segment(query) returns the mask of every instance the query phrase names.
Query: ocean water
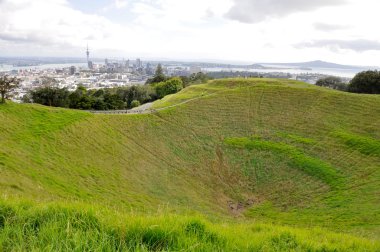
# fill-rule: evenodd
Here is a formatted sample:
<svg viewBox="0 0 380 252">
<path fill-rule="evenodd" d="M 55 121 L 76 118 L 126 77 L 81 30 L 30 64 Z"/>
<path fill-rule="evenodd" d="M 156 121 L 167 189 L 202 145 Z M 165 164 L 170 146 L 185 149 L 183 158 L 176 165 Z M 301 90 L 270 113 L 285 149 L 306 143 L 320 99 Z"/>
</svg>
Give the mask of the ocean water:
<svg viewBox="0 0 380 252">
<path fill-rule="evenodd" d="M 57 69 L 68 68 L 72 66 L 74 66 L 78 68 L 87 68 L 87 63 L 66 63 L 62 64 L 43 64 L 35 66 L 28 66 L 16 67 L 12 65 L 8 65 L 4 64 L 5 65 L 0 65 L 0 72 L 2 71 L 21 70 L 30 70 L 28 69 L 34 70 L 53 69 Z M 96 62 L 93 64 L 97 64 Z"/>
<path fill-rule="evenodd" d="M 320 74 L 330 75 L 350 78 L 354 77 L 358 73 L 364 70 L 358 69 L 319 68 L 314 68 L 310 70 L 306 70 L 293 68 L 273 69 L 257 69 L 235 68 L 223 68 L 217 67 L 219 68 L 202 68 L 202 70 L 211 72 L 222 71 L 243 71 L 256 72 L 267 73 L 280 72 L 294 74 L 307 74 L 305 73 Z M 30 69 L 33 70 L 54 69 L 58 69 L 67 68 L 71 66 L 74 66 L 78 68 L 87 68 L 87 63 L 66 63 L 64 64 L 46 64 L 35 66 L 15 67 L 11 65 L 0 65 L 0 72 L 15 70 L 26 70 Z M 96 61 L 94 64 L 98 64 Z"/>
<path fill-rule="evenodd" d="M 314 74 L 320 74 L 337 76 L 341 77 L 352 78 L 358 73 L 365 70 L 357 69 L 346 69 L 324 68 L 314 68 L 310 70 L 297 69 L 293 68 L 285 69 L 256 69 L 236 68 L 205 68 L 204 70 L 211 72 L 222 71 L 246 71 L 250 72 L 269 73 L 281 72 L 285 73 L 296 74 L 305 74 L 309 73 Z"/>
</svg>

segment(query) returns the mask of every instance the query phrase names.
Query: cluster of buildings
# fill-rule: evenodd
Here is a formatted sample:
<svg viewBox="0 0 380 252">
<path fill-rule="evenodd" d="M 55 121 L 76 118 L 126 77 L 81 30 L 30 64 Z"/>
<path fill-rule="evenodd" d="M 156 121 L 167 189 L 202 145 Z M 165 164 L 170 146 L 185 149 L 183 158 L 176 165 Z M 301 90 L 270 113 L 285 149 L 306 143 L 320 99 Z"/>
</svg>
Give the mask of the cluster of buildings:
<svg viewBox="0 0 380 252">
<path fill-rule="evenodd" d="M 87 58 L 87 64 L 75 64 L 71 65 L 65 64 L 48 66 L 47 64 L 43 67 L 39 66 L 22 66 L 24 67 L 13 66 L 14 68 L 6 73 L 22 80 L 20 88 L 14 92 L 14 97 L 15 101 L 21 101 L 23 96 L 32 90 L 42 86 L 47 78 L 54 81 L 53 85 L 59 88 L 66 88 L 71 91 L 76 90 L 78 86 L 83 86 L 89 89 L 95 89 L 121 87 L 145 84 L 148 78 L 150 78 L 154 75 L 158 62 L 144 62 L 138 58 L 135 60 L 117 60 L 105 59 L 104 62 L 93 62 L 90 58 L 90 52 L 87 46 L 86 54 Z M 191 67 L 168 64 L 163 66 L 164 72 L 167 76 L 186 76 L 203 70 L 199 67 L 193 66 Z"/>
<path fill-rule="evenodd" d="M 29 91 L 42 86 L 47 78 L 51 80 L 54 80 L 53 85 L 59 88 L 66 88 L 71 91 L 75 90 L 79 86 L 83 86 L 89 89 L 111 88 L 144 84 L 150 76 L 145 68 L 128 67 L 128 63 L 120 62 L 114 62 L 102 65 L 93 63 L 89 60 L 88 67 L 80 65 L 76 66 L 67 66 L 56 68 L 35 68 L 12 70 L 11 75 L 15 76 L 22 80 L 20 87 L 15 93 L 15 99 L 20 100 Z"/>
</svg>

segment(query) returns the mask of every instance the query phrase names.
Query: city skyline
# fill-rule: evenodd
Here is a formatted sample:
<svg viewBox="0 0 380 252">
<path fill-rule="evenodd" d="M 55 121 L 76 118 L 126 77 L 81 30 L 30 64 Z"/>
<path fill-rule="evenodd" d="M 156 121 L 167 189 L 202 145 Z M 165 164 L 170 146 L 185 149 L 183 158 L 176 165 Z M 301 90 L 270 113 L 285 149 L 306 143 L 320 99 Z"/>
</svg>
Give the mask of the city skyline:
<svg viewBox="0 0 380 252">
<path fill-rule="evenodd" d="M 52 0 L 48 2 L 40 0 L 2 0 L 0 4 L 0 56 L 81 57 L 88 42 L 92 58 L 120 58 L 124 57 L 148 59 L 153 59 L 246 62 L 296 62 L 320 60 L 352 65 L 380 65 L 380 35 L 374 32 L 380 20 L 377 14 L 379 3 L 373 0 L 356 1 L 352 0 L 315 1 L 311 3 L 297 0 L 280 1 L 276 0 L 211 0 L 207 1 L 141 0 L 124 1 L 120 0 L 71 1 L 65 0 Z"/>
</svg>

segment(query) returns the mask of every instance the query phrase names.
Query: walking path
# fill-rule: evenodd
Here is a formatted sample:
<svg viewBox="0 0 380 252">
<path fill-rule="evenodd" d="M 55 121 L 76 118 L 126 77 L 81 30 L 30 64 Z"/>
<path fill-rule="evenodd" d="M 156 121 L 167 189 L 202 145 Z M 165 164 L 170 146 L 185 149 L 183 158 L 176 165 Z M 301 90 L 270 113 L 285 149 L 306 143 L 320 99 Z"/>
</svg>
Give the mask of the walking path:
<svg viewBox="0 0 380 252">
<path fill-rule="evenodd" d="M 138 107 L 128 110 L 116 110 L 100 111 L 96 111 L 94 110 L 89 112 L 96 114 L 149 114 L 166 109 L 175 107 L 186 103 L 213 95 L 221 91 L 217 91 L 210 94 L 206 95 L 199 96 L 191 99 L 189 99 L 179 103 L 165 107 L 155 109 L 151 109 L 153 102 L 144 104 Z"/>
</svg>

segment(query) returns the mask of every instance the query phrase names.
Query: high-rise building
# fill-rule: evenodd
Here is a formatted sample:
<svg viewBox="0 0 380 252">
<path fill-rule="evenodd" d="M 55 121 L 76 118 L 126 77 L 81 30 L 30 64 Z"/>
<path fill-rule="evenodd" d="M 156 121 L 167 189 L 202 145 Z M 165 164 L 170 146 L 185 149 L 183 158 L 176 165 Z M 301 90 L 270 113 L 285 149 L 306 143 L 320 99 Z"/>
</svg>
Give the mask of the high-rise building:
<svg viewBox="0 0 380 252">
<path fill-rule="evenodd" d="M 144 70 L 146 70 L 146 74 L 151 75 L 155 74 L 154 73 L 154 70 L 151 63 L 147 63 L 146 65 L 146 69 Z"/>
<path fill-rule="evenodd" d="M 74 75 L 76 71 L 76 67 L 75 66 L 71 66 L 70 69 L 70 75 Z"/>
<path fill-rule="evenodd" d="M 141 68 L 142 66 L 142 62 L 140 58 L 137 58 L 136 61 L 136 68 Z"/>
</svg>

